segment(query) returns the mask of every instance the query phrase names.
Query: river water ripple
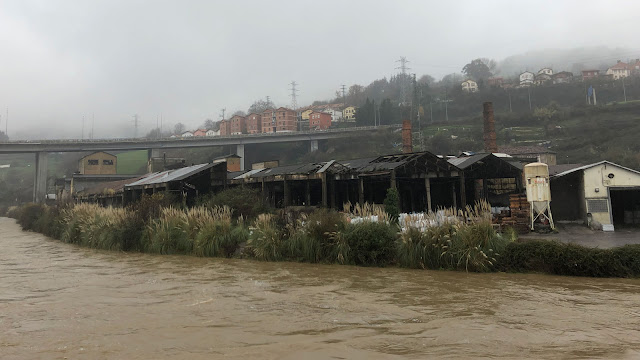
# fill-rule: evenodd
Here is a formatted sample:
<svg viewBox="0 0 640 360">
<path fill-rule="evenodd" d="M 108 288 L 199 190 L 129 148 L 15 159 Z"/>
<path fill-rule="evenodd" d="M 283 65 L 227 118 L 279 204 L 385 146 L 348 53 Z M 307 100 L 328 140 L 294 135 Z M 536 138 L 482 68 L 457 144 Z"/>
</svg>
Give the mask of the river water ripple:
<svg viewBox="0 0 640 360">
<path fill-rule="evenodd" d="M 7 359 L 364 359 L 485 358 L 611 358 L 640 358 L 640 280 L 575 278 L 528 274 L 471 274 L 456 272 L 281 263 L 98 251 L 62 243 L 35 233 L 22 232 L 12 219 L 0 218 L 0 359 Z"/>
</svg>

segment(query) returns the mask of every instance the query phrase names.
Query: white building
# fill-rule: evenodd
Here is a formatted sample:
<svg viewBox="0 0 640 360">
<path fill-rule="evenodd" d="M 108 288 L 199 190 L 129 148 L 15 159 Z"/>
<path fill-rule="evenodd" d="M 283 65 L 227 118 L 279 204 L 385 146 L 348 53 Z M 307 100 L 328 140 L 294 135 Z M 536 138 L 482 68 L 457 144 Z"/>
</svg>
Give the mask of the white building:
<svg viewBox="0 0 640 360">
<path fill-rule="evenodd" d="M 553 75 L 553 70 L 550 68 L 543 68 L 538 71 L 538 75 L 543 74 L 545 74 L 551 76 Z"/>
<path fill-rule="evenodd" d="M 462 82 L 461 86 L 463 91 L 466 92 L 477 92 L 478 90 L 478 86 L 476 82 L 470 79 L 463 82 Z"/>
<path fill-rule="evenodd" d="M 629 65 L 619 60 L 618 60 L 616 65 L 613 66 L 608 69 L 606 73 L 608 75 L 612 75 L 614 80 L 620 79 L 621 78 L 625 78 L 631 75 L 631 69 Z"/>
<path fill-rule="evenodd" d="M 327 113 L 331 115 L 332 119 L 332 123 L 334 122 L 338 122 L 343 120 L 343 116 L 342 111 L 335 108 L 329 107 L 325 108 L 323 108 L 318 110 L 318 111 Z"/>
<path fill-rule="evenodd" d="M 562 165 L 550 166 L 551 209 L 555 220 L 566 221 L 578 221 L 593 225 L 598 223 L 604 231 L 614 231 L 614 226 L 634 226 L 640 223 L 640 172 L 608 161 L 603 161 L 585 166 L 573 165 Z"/>
<path fill-rule="evenodd" d="M 206 136 L 208 137 L 215 136 L 219 136 L 220 134 L 220 130 L 212 130 L 210 129 L 206 131 Z"/>
<path fill-rule="evenodd" d="M 181 134 L 181 137 L 194 137 L 193 132 L 189 131 L 186 131 Z"/>
<path fill-rule="evenodd" d="M 519 85 L 522 86 L 530 86 L 534 84 L 535 78 L 535 74 L 531 72 L 527 71 L 525 71 L 519 75 Z"/>
</svg>

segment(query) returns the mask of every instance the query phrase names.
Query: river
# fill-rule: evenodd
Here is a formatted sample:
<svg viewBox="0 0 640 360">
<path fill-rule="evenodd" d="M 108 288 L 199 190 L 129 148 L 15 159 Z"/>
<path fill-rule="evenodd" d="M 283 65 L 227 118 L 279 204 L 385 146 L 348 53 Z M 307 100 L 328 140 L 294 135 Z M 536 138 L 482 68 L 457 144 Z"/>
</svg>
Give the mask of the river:
<svg viewBox="0 0 640 360">
<path fill-rule="evenodd" d="M 529 274 L 470 274 L 457 272 L 262 262 L 246 260 L 168 256 L 101 251 L 77 247 L 21 230 L 12 219 L 0 218 L 0 359 L 351 359 L 498 358 L 640 358 L 640 280 L 576 278 Z"/>
</svg>

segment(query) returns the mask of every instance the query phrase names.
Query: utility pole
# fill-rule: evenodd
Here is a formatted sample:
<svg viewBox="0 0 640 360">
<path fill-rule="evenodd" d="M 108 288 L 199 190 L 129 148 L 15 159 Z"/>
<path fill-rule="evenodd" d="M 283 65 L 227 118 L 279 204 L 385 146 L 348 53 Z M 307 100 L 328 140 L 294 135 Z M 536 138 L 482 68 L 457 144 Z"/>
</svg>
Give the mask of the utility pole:
<svg viewBox="0 0 640 360">
<path fill-rule="evenodd" d="M 291 85 L 291 88 L 289 89 L 291 92 L 290 97 L 291 95 L 291 105 L 293 110 L 297 110 L 298 107 L 297 102 L 297 95 L 298 89 L 297 91 L 296 87 L 298 84 L 294 81 L 293 81 L 288 85 Z"/>
<path fill-rule="evenodd" d="M 138 129 L 139 125 L 139 118 L 138 114 L 134 114 L 133 116 L 134 128 L 134 138 L 137 138 Z"/>
<path fill-rule="evenodd" d="M 8 127 L 9 113 L 8 106 L 6 109 L 5 127 L 5 135 L 8 136 Z"/>
<path fill-rule="evenodd" d="M 407 71 L 411 69 L 406 64 L 410 62 L 403 56 L 398 60 L 395 62 L 400 62 L 400 66 L 395 68 L 400 70 L 401 72 L 401 99 L 402 103 L 404 103 L 408 100 L 406 99 L 407 95 Z"/>
<path fill-rule="evenodd" d="M 222 108 L 224 109 L 221 109 L 221 113 L 220 115 L 223 121 L 224 119 L 225 121 L 225 114 L 226 108 Z M 267 96 L 267 100 L 268 102 L 268 98 Z"/>
<path fill-rule="evenodd" d="M 624 99 L 625 104 L 627 101 L 626 93 L 626 89 L 624 79 L 624 77 L 621 78 L 622 80 L 623 89 Z"/>
<path fill-rule="evenodd" d="M 84 133 L 85 121 L 85 117 L 83 114 L 82 119 L 82 127 L 81 138 L 83 141 L 84 137 Z"/>
<path fill-rule="evenodd" d="M 160 133 L 162 137 L 163 131 L 163 117 L 161 112 L 160 115 Z"/>
<path fill-rule="evenodd" d="M 91 136 L 92 141 L 94 138 L 94 126 L 95 120 L 94 113 L 92 113 L 92 119 Z"/>
<path fill-rule="evenodd" d="M 346 101 L 346 85 L 342 84 L 344 85 L 341 85 L 342 94 L 343 100 L 343 107 L 345 107 L 347 106 Z"/>
</svg>

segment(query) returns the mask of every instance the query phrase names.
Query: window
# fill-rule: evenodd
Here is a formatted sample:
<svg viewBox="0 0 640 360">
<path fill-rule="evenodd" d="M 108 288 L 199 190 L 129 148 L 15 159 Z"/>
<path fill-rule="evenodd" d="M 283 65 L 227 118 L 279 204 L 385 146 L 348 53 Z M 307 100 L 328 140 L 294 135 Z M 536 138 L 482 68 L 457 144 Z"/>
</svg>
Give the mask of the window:
<svg viewBox="0 0 640 360">
<path fill-rule="evenodd" d="M 90 159 L 89 161 L 88 159 L 88 165 L 97 165 L 99 164 L 99 160 Z"/>
<path fill-rule="evenodd" d="M 103 160 L 103 165 L 113 165 L 113 160 L 109 159 L 109 160 L 104 159 L 106 160 Z"/>
</svg>

